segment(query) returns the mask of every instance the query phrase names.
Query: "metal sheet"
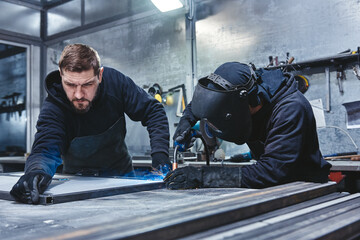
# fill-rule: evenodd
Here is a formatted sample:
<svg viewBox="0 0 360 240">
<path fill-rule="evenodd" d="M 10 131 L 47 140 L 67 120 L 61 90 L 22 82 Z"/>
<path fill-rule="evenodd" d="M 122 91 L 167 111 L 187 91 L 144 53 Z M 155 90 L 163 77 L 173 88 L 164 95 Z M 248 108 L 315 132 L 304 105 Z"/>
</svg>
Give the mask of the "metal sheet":
<svg viewBox="0 0 360 240">
<path fill-rule="evenodd" d="M 217 200 L 204 203 L 200 205 L 194 205 L 179 209 L 173 209 L 154 215 L 128 219 L 128 221 L 119 221 L 113 220 L 106 224 L 92 226 L 57 236 L 56 239 L 121 239 L 125 238 L 138 239 L 151 239 L 162 238 L 165 236 L 171 236 L 171 238 L 177 238 L 233 222 L 294 204 L 321 196 L 335 191 L 337 186 L 333 183 L 321 184 L 297 182 L 270 188 L 242 193 Z"/>
<path fill-rule="evenodd" d="M 336 161 L 327 161 L 332 164 L 331 171 L 349 171 L 360 172 L 360 161 L 338 160 L 334 160 Z"/>
<path fill-rule="evenodd" d="M 293 206 L 296 208 L 290 209 L 291 208 L 281 209 L 280 215 L 273 215 L 265 214 L 258 217 L 247 219 L 231 225 L 226 226 L 186 238 L 184 240 L 211 238 L 212 240 L 221 239 L 254 239 L 258 240 L 269 239 L 301 239 L 302 236 L 296 232 L 301 232 L 307 236 L 311 236 L 312 232 L 316 232 L 316 238 L 308 237 L 304 239 L 317 239 L 326 236 L 334 239 L 332 233 L 333 225 L 337 225 L 337 221 L 343 221 L 342 215 L 360 208 L 360 194 L 353 195 L 349 195 L 319 203 L 313 201 L 309 201 L 310 205 L 305 207 L 300 204 Z M 344 234 L 349 231 L 347 229 L 347 224 L 335 229 Z M 359 232 L 353 229 L 349 234 L 351 236 Z M 318 231 L 314 231 L 313 224 L 318 224 Z M 256 219 L 256 221 L 250 222 L 252 219 Z M 281 210 L 289 210 L 287 212 Z M 352 221 L 347 223 L 352 224 Z M 273 211 L 278 213 L 280 211 Z M 358 215 L 358 222 L 360 219 Z"/>
<path fill-rule="evenodd" d="M 254 224 L 285 214 L 309 207 L 326 202 L 344 197 L 350 195 L 347 193 L 339 193 L 337 192 L 307 201 L 284 208 L 273 211 L 254 217 L 239 221 L 232 224 L 225 225 L 217 228 L 213 228 L 207 231 L 202 232 L 188 236 L 181 240 L 190 240 L 205 239 L 210 237 L 215 237 L 216 235 L 220 236 L 224 239 L 226 234 L 231 231 L 242 228 L 246 226 L 254 226 Z"/>
<path fill-rule="evenodd" d="M 61 175 L 55 175 L 51 184 L 46 192 L 40 196 L 40 204 L 51 204 L 95 198 L 139 191 L 143 191 L 163 188 L 164 185 L 162 180 L 145 180 L 133 178 L 134 179 L 126 178 L 110 178 L 88 177 Z M 14 200 L 9 193 L 12 187 L 17 181 L 22 174 L 20 173 L 15 173 L 11 174 L 0 174 L 0 199 L 9 200 Z"/>
</svg>

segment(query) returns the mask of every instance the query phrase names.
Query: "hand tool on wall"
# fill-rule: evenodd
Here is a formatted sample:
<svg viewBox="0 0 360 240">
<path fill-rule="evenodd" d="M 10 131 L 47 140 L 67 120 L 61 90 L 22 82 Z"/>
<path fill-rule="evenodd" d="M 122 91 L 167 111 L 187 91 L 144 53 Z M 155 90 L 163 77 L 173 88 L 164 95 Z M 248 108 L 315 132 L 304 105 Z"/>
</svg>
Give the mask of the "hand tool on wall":
<svg viewBox="0 0 360 240">
<path fill-rule="evenodd" d="M 297 82 L 298 88 L 298 90 L 304 94 L 308 89 L 309 87 L 309 81 L 305 76 L 301 75 L 297 75 L 294 77 Z"/>
<path fill-rule="evenodd" d="M 154 85 L 153 83 L 153 86 L 149 88 L 148 93 L 161 103 L 162 101 L 162 96 L 161 96 L 163 92 L 161 86 L 159 84 L 155 83 Z"/>
<path fill-rule="evenodd" d="M 358 80 L 360 80 L 360 69 L 359 64 L 355 64 L 357 65 L 353 66 L 353 71 Z"/>
<path fill-rule="evenodd" d="M 339 91 L 341 94 L 341 96 L 344 92 L 343 87 L 343 80 L 347 79 L 346 78 L 346 76 L 344 70 L 344 69 L 341 68 L 337 70 L 337 79 L 339 90 Z"/>
</svg>

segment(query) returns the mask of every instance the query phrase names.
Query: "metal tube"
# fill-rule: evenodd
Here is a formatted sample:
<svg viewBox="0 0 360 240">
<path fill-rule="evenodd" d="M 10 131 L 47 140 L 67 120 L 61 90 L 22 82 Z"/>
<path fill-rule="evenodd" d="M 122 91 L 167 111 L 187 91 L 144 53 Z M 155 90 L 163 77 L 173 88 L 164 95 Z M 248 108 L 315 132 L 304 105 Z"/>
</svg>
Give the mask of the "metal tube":
<svg viewBox="0 0 360 240">
<path fill-rule="evenodd" d="M 326 111 L 330 113 L 331 107 L 330 103 L 331 105 L 330 93 L 331 89 L 330 88 L 330 72 L 329 67 L 327 67 L 325 68 L 326 82 L 326 87 L 327 91 L 326 98 Z"/>
<path fill-rule="evenodd" d="M 176 145 L 175 150 L 174 148 L 173 162 L 172 166 L 172 170 L 174 170 L 178 168 L 177 155 L 178 150 L 179 146 L 180 145 Z"/>
</svg>

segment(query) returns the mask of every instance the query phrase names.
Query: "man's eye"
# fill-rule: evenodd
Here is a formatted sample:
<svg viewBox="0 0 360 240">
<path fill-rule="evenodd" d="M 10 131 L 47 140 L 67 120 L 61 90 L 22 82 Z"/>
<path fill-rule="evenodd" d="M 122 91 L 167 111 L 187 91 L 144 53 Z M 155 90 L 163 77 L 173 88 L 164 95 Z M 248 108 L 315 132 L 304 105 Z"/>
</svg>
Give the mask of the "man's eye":
<svg viewBox="0 0 360 240">
<path fill-rule="evenodd" d="M 71 87 L 75 87 L 77 85 L 70 83 L 66 83 L 67 86 Z"/>
<path fill-rule="evenodd" d="M 92 86 L 93 85 L 92 81 L 91 83 L 87 83 L 82 86 L 88 87 L 86 86 Z"/>
</svg>

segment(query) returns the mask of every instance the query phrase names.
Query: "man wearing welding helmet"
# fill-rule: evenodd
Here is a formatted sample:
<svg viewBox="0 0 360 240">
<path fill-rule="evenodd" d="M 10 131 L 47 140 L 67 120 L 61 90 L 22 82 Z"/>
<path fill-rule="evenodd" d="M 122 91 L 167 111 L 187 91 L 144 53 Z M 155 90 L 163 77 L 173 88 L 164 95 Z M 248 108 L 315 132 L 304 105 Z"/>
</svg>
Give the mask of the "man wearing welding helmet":
<svg viewBox="0 0 360 240">
<path fill-rule="evenodd" d="M 190 166 L 177 169 L 171 172 L 165 177 L 164 181 L 168 189 L 182 189 L 206 187 L 230 187 L 263 188 L 294 181 L 327 182 L 331 165 L 323 159 L 319 146 L 315 119 L 310 105 L 306 98 L 297 89 L 297 84 L 292 75 L 278 70 L 271 70 L 260 69 L 255 72 L 252 66 L 236 62 L 227 62 L 218 67 L 214 73 L 199 80 L 194 93 L 191 103 L 187 106 L 176 130 L 173 139 L 180 143 L 188 143 L 192 141 L 191 134 L 191 127 L 200 119 L 206 122 L 213 135 L 221 139 L 239 144 L 247 144 L 256 160 L 256 164 L 240 167 L 227 167 L 205 166 L 198 168 Z"/>
</svg>

